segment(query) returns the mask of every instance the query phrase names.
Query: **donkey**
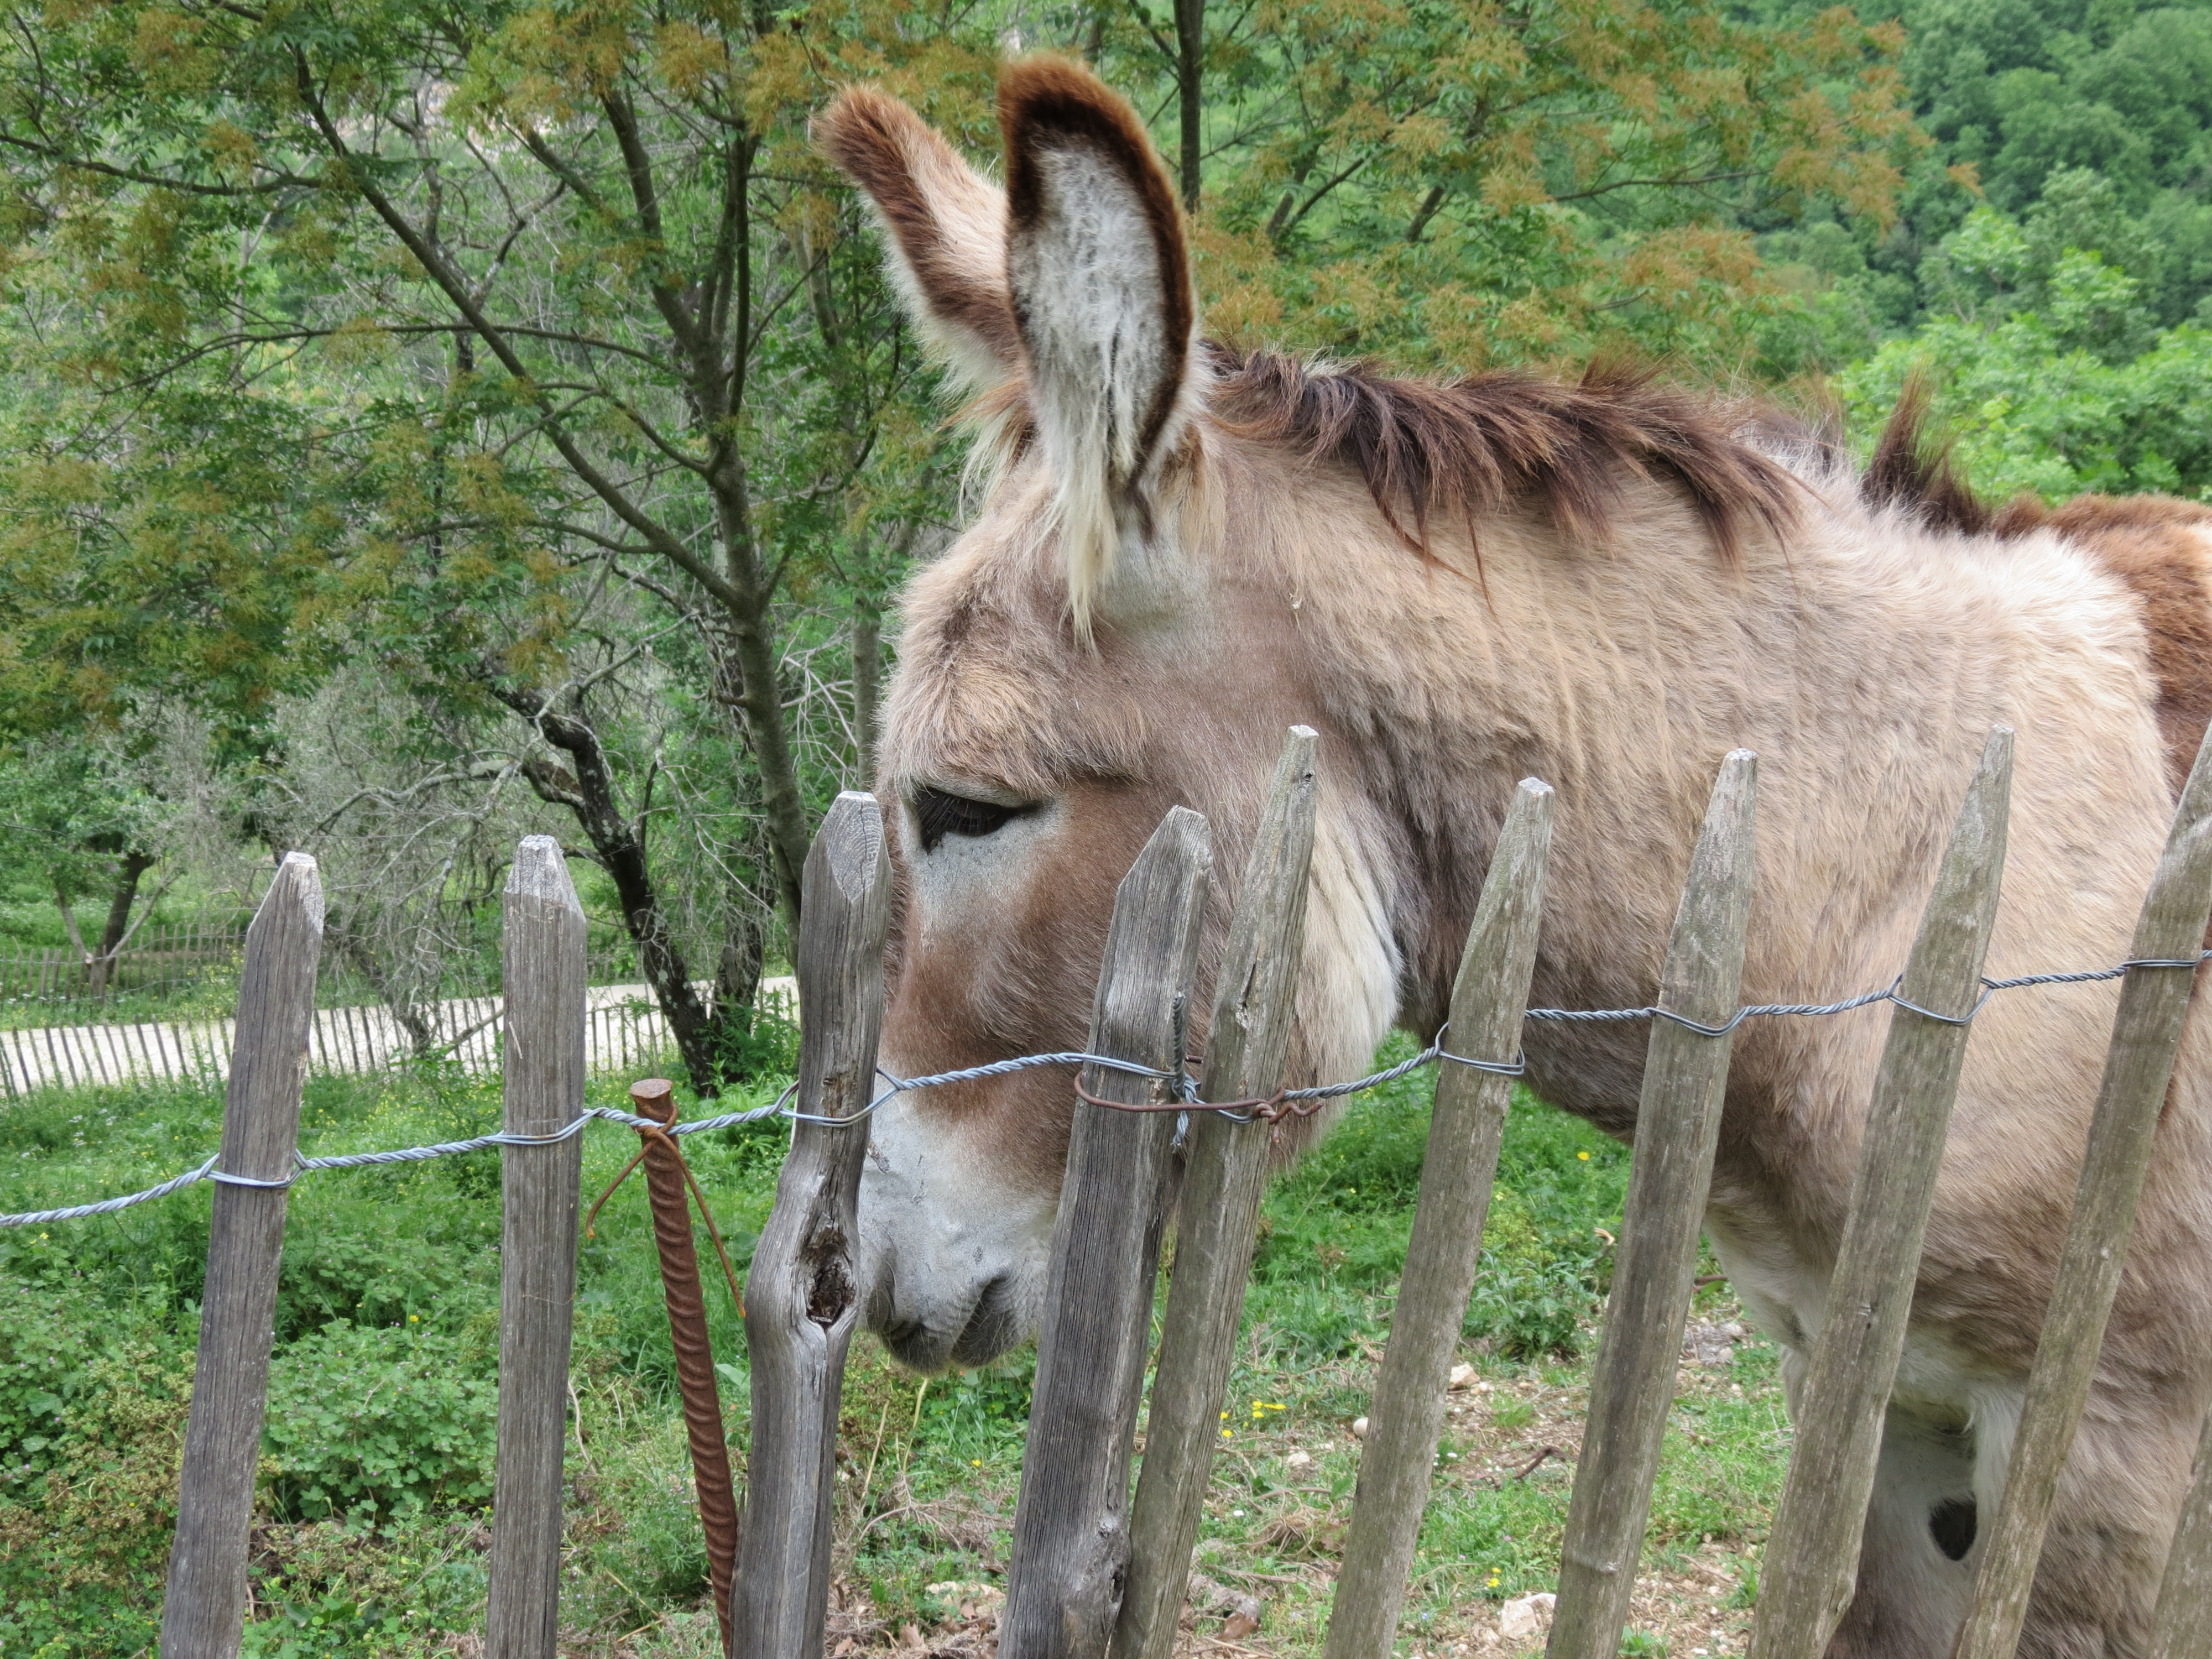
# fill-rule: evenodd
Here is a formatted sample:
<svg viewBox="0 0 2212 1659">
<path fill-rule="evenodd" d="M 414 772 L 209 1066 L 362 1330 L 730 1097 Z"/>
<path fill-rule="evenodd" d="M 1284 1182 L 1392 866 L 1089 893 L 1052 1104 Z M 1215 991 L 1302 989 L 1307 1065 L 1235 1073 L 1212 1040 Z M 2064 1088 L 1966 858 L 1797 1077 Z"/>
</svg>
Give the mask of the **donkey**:
<svg viewBox="0 0 2212 1659">
<path fill-rule="evenodd" d="M 1558 790 L 1557 835 L 1534 997 L 1567 1007 L 1649 1002 L 1698 824 L 1722 756 L 1741 745 L 1763 757 L 1746 1000 L 1810 1001 L 1887 981 L 1903 964 L 1958 802 L 1992 722 L 2020 731 L 2011 844 L 1990 973 L 2119 960 L 2172 808 L 2155 657 L 2138 593 L 2066 537 L 1966 535 L 1867 500 L 1845 471 L 1756 442 L 1754 416 L 1602 366 L 1571 386 L 1495 372 L 1442 385 L 1219 346 L 1200 336 L 1186 228 L 1168 178 L 1130 106 L 1076 64 L 1031 57 L 1001 73 L 1004 189 L 981 177 L 902 103 L 851 88 L 817 118 L 817 141 L 872 202 L 912 320 L 974 400 L 974 524 L 909 586 L 878 780 L 900 882 L 884 1057 L 907 1074 L 1080 1044 L 1116 879 L 1172 804 L 1212 820 L 1218 872 L 1240 869 L 1285 726 L 1320 731 L 1322 784 L 1293 1082 L 1356 1074 L 1390 1025 L 1433 1031 L 1514 783 L 1538 775 Z M 1940 1659 L 1954 1640 L 1977 1560 L 1974 1515 L 1999 1494 L 2116 1003 L 2111 984 L 2011 993 L 1976 1021 L 1839 1654 Z M 2090 1407 L 2066 1474 L 2021 1652 L 2048 1659 L 2139 1652 L 2212 1376 L 2212 1159 L 2205 1032 L 2190 1034 Z M 860 1214 L 868 1322 L 915 1369 L 981 1364 L 1036 1324 L 1073 1105 L 1065 1075 L 1035 1071 L 896 1100 L 877 1117 Z M 1834 1018 L 1758 1021 L 1738 1036 L 1707 1224 L 1718 1257 L 1796 1382 L 1819 1327 L 1887 1020 L 1876 1006 Z M 1632 1139 L 1646 1034 L 1638 1026 L 1537 1024 L 1525 1036 L 1537 1095 Z"/>
</svg>

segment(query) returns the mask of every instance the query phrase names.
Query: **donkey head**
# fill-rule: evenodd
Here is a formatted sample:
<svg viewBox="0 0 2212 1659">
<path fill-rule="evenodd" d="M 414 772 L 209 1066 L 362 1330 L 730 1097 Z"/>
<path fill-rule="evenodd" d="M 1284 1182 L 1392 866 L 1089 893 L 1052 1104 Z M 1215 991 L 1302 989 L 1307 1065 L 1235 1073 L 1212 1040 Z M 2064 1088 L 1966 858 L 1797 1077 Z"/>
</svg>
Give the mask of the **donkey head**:
<svg viewBox="0 0 2212 1659">
<path fill-rule="evenodd" d="M 999 86 L 1006 187 L 988 183 L 902 103 L 863 88 L 848 91 L 817 119 L 817 141 L 872 199 L 904 301 L 917 326 L 975 398 L 982 505 L 975 525 L 908 589 L 899 668 L 887 701 L 879 782 L 900 880 L 884 1064 L 907 1075 L 1083 1043 L 1115 884 L 1169 806 L 1184 803 L 1208 815 L 1215 831 L 1215 935 L 1285 726 L 1320 719 L 1279 569 L 1258 584 L 1223 550 L 1268 539 L 1265 522 L 1225 530 L 1209 455 L 1206 351 L 1199 340 L 1183 223 L 1169 179 L 1129 106 L 1073 64 L 1036 58 L 1006 68 Z M 1044 1069 L 897 1099 L 878 1115 L 860 1200 L 870 1322 L 903 1360 L 922 1369 L 987 1360 L 1029 1334 L 1039 1313 L 1073 1103 L 1066 1071 Z M 1362 832 L 1356 814 L 1325 796 L 1310 921 L 1309 981 L 1297 1068 L 1350 1064 L 1368 1053 L 1387 1019 L 1395 969 L 1380 900 L 1346 846 Z"/>
</svg>

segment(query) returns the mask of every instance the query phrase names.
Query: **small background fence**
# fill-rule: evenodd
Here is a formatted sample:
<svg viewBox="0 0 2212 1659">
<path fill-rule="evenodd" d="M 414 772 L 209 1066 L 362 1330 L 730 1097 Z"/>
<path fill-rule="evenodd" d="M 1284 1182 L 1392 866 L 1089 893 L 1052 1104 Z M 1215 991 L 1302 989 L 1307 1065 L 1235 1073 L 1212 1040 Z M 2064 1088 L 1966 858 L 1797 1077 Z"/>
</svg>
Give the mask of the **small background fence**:
<svg viewBox="0 0 2212 1659">
<path fill-rule="evenodd" d="M 242 921 L 204 920 L 146 925 L 109 959 L 94 963 L 71 946 L 0 948 L 0 1027 L 122 1023 L 186 1018 L 234 1000 L 246 933 Z M 605 988 L 639 992 L 635 946 L 619 921 L 592 918 L 587 921 L 588 957 L 594 975 Z M 443 1003 L 496 994 L 499 981 L 495 951 L 488 945 L 482 952 L 450 956 L 439 966 L 442 985 L 422 1000 L 426 1013 Z M 325 1008 L 374 1004 L 379 993 L 348 954 L 326 939 L 318 972 L 318 1002 Z"/>
<path fill-rule="evenodd" d="M 191 1078 L 222 1082 L 228 1078 L 238 1033 L 234 1018 L 64 1024 L 0 1030 L 0 1097 L 15 1097 L 37 1089 Z M 487 1075 L 499 1070 L 504 1012 L 503 998 L 491 995 L 448 1000 L 414 1011 L 429 1035 L 424 1045 L 382 1004 L 344 1004 L 315 1010 L 308 1037 L 307 1067 L 312 1073 L 372 1074 L 424 1058 L 458 1065 L 471 1074 Z M 675 1046 L 665 1017 L 646 985 L 591 987 L 586 1006 L 586 1067 L 593 1075 L 627 1072 L 659 1063 Z M 787 1021 L 797 1022 L 796 981 L 787 978 L 763 981 L 757 1006 Z M 701 995 L 711 995 L 711 984 L 699 983 Z"/>
<path fill-rule="evenodd" d="M 213 973 L 235 969 L 243 945 L 244 929 L 235 925 L 192 922 L 148 925 L 96 975 L 76 950 L 68 947 L 21 948 L 0 953 L 0 1007 L 53 1010 L 52 1018 L 66 1019 L 81 1012 L 87 1014 L 120 997 L 171 995 L 196 987 Z"/>
</svg>

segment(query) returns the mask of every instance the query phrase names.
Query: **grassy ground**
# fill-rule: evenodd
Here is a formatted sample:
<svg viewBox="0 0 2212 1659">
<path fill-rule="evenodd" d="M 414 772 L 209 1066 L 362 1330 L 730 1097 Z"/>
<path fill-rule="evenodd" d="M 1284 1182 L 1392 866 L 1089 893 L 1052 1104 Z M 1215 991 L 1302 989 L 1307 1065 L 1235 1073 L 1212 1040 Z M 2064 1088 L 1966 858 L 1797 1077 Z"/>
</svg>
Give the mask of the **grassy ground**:
<svg viewBox="0 0 2212 1659">
<path fill-rule="evenodd" d="M 303 1181 L 292 1197 L 253 1561 L 249 1656 L 478 1655 L 496 1342 L 497 1163 L 489 1155 Z M 0 1659 L 103 1659 L 150 1651 L 186 1399 L 209 1199 L 205 1187 L 110 1219 L 0 1232 Z M 1199 1555 L 1193 1652 L 1316 1654 L 1356 1473 L 1360 1418 L 1401 1266 L 1431 1085 L 1417 1077 L 1358 1105 L 1328 1143 L 1271 1192 Z M 1518 1650 L 1497 1633 L 1504 1601 L 1552 1584 L 1587 1385 L 1587 1359 L 1626 1174 L 1626 1152 L 1528 1100 L 1516 1103 L 1463 1356 L 1474 1372 L 1454 1395 L 1401 1650 L 1433 1656 Z M 981 1372 L 919 1382 L 858 1343 L 845 1397 L 832 1653 L 988 1654 L 1004 1574 L 1033 1359 L 1026 1351 Z M 609 1659 L 706 1659 L 717 1650 L 641 1189 L 617 1194 L 581 1253 L 563 1651 Z M 1629 1652 L 1740 1651 L 1756 1559 L 1787 1451 L 1771 1350 L 1740 1331 L 1724 1285 L 1703 1290 L 1666 1450 Z M 216 1141 L 220 1100 L 178 1086 L 56 1094 L 0 1108 L 0 1211 L 45 1206 L 129 1189 L 198 1162 Z M 496 1085 L 431 1073 L 393 1080 L 312 1079 L 302 1140 L 313 1153 L 480 1133 L 497 1120 Z M 693 1139 L 690 1155 L 742 1266 L 770 1198 L 782 1137 L 769 1128 Z M 726 1292 L 709 1292 L 733 1446 L 747 1427 L 743 1336 Z M 586 1137 L 586 1191 L 594 1194 L 635 1148 L 604 1127 Z"/>
</svg>

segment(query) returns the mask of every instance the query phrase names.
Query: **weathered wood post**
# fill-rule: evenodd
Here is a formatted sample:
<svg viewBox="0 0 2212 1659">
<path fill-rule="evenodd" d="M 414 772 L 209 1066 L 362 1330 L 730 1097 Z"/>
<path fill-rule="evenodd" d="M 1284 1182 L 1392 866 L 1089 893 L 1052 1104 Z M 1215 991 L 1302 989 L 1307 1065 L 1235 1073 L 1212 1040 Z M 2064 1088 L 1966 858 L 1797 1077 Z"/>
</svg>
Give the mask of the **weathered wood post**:
<svg viewBox="0 0 2212 1659">
<path fill-rule="evenodd" d="M 503 1147 L 501 1340 L 494 1507 L 485 1650 L 487 1659 L 554 1659 L 557 1632 L 567 1401 L 575 1278 L 581 1134 L 540 1145 Z M 502 1128 L 516 1136 L 552 1136 L 573 1124 L 584 1109 L 583 1014 L 587 979 L 586 920 L 557 841 L 536 835 L 520 841 L 503 896 L 503 982 L 507 1009 Z"/>
<path fill-rule="evenodd" d="M 2003 1494 L 1984 1539 L 1972 1607 L 1958 1650 L 1960 1659 L 2010 1659 L 2018 1641 L 2046 1526 L 2087 1395 L 2124 1262 L 2142 1188 L 2182 1038 L 2212 902 L 2212 742 L 2202 745 L 2143 904 L 2131 947 L 2124 983 L 2067 1234 L 2015 1433 Z M 2179 1638 L 2184 1610 L 2165 1607 L 2163 1591 L 2158 1628 Z M 2187 1619 L 2190 1641 L 2209 1643 L 2201 1605 Z"/>
<path fill-rule="evenodd" d="M 1126 1112 L 1077 1103 L 1056 1224 L 999 1647 L 1000 1659 L 1097 1659 L 1105 1653 L 1118 1613 L 1128 1554 L 1128 1478 L 1164 1210 L 1175 1111 Z M 1199 813 L 1172 808 L 1119 886 L 1095 1001 L 1089 1050 L 1170 1074 L 1179 1073 L 1211 860 L 1209 825 Z M 1086 1065 L 1082 1086 L 1103 1100 L 1171 1108 L 1173 1084 Z"/>
<path fill-rule="evenodd" d="M 1355 1502 L 1328 1630 L 1326 1659 L 1389 1659 L 1431 1485 L 1452 1362 L 1476 1275 L 1482 1233 L 1511 1094 L 1510 1079 L 1445 1060 L 1439 1076 L 1416 1210 L 1389 1336 L 1369 1411 L 1370 1426 L 1361 1452 Z M 1550 787 L 1532 779 L 1520 784 L 1498 839 L 1458 971 L 1444 1046 L 1450 1052 L 1510 1067 L 1517 1055 L 1540 921 L 1554 800 Z"/>
<path fill-rule="evenodd" d="M 1795 1451 L 1761 1570 L 1759 1598 L 1750 1651 L 1754 1659 L 1820 1659 L 1851 1599 L 1888 1401 L 1905 1340 L 1918 1263 L 1970 1030 L 1962 1023 L 1983 996 L 1982 969 L 1998 905 L 2006 847 L 2014 732 L 2002 726 L 1990 732 L 1926 906 L 1898 994 L 1914 1007 L 1895 1006 L 1873 1093 L 1844 1229 L 1797 1414 Z"/>
<path fill-rule="evenodd" d="M 1732 1045 L 1732 1035 L 1706 1035 L 1669 1018 L 1652 1018 L 1616 1270 L 1594 1371 L 1589 1412 L 1571 1498 L 1558 1601 L 1548 1649 L 1553 1659 L 1614 1659 L 1626 1621 L 1692 1286 Z M 1727 1024 L 1737 1010 L 1753 869 L 1755 756 L 1736 750 L 1724 759 L 1692 859 L 1665 959 L 1657 1006 L 1707 1027 Z"/>
<path fill-rule="evenodd" d="M 1116 1659 L 1169 1659 L 1182 1610 L 1255 1243 L 1272 1126 L 1208 1113 L 1194 1115 L 1188 1128 L 1181 1191 L 1177 1247 L 1146 1425 L 1146 1446 L 1131 1512 L 1130 1565 L 1111 1650 Z M 1294 726 L 1283 750 L 1249 859 L 1216 983 L 1201 1077 L 1202 1098 L 1224 1101 L 1266 1097 L 1280 1087 L 1287 1059 L 1301 961 L 1317 798 L 1316 733 Z"/>
<path fill-rule="evenodd" d="M 263 1423 L 288 1188 L 295 1171 L 300 1109 L 324 910 L 317 866 L 312 857 L 288 853 L 248 928 L 210 1232 L 194 1386 L 181 1469 L 178 1521 L 170 1561 L 161 1641 L 161 1659 L 234 1659 L 240 1648 L 246 1603 L 248 1534 Z"/>
<path fill-rule="evenodd" d="M 747 1277 L 745 1323 L 750 1358 L 752 1442 L 732 1612 L 734 1654 L 750 1659 L 820 1659 L 826 1620 L 836 1431 L 844 1359 L 860 1312 L 854 1250 L 857 1189 L 868 1142 L 866 1119 L 845 1126 L 804 1120 L 856 1118 L 873 1100 L 884 995 L 883 958 L 892 883 L 878 805 L 870 794 L 843 792 L 823 822 L 805 866 L 797 970 L 805 1012 L 793 1142 Z"/>
</svg>

